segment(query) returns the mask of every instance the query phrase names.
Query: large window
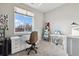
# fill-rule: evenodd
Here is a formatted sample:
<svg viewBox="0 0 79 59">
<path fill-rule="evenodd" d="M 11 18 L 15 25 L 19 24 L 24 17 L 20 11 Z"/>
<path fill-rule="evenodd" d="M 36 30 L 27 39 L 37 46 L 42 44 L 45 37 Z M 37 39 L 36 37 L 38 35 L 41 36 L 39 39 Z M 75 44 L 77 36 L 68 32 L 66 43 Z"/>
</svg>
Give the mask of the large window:
<svg viewBox="0 0 79 59">
<path fill-rule="evenodd" d="M 15 27 L 14 28 L 15 32 L 18 32 L 16 33 L 20 32 L 24 33 L 22 32 L 31 32 L 32 31 L 32 27 L 33 23 L 32 24 L 33 20 L 33 16 L 30 14 L 28 13 L 30 12 L 26 13 L 28 11 L 20 9 L 16 9 L 15 12 L 15 20 L 14 24 L 15 22 Z M 19 10 L 20 10 L 20 11 L 19 12 Z M 24 12 L 24 13 L 23 14 L 23 12 Z"/>
</svg>

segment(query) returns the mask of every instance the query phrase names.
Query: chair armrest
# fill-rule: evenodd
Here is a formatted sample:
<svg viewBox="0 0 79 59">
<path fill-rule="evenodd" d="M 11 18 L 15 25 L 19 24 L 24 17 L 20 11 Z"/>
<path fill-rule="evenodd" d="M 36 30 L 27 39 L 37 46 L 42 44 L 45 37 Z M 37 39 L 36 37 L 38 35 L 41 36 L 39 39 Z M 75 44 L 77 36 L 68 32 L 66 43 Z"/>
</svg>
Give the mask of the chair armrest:
<svg viewBox="0 0 79 59">
<path fill-rule="evenodd" d="M 29 40 L 24 41 L 29 44 L 31 44 Z"/>
</svg>

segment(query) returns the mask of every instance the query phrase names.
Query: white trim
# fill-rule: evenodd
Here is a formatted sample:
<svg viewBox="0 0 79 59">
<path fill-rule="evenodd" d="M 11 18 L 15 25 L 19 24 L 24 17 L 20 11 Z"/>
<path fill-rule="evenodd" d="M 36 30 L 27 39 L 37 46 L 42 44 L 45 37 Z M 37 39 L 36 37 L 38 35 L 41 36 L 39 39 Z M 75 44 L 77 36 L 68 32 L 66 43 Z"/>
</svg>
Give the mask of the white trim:
<svg viewBox="0 0 79 59">
<path fill-rule="evenodd" d="M 14 11 L 22 14 L 26 14 L 27 10 L 21 9 L 23 8 L 14 7 Z"/>
</svg>

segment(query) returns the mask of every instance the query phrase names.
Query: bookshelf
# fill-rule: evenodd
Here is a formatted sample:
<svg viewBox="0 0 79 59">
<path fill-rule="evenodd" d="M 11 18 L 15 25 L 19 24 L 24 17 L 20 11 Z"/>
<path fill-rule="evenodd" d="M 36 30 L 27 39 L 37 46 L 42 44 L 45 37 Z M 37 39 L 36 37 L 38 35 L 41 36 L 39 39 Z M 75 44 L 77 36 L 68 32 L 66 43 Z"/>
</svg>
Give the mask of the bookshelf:
<svg viewBox="0 0 79 59">
<path fill-rule="evenodd" d="M 44 27 L 43 35 L 43 39 L 47 41 L 50 41 L 50 24 L 51 23 L 47 22 Z"/>
<path fill-rule="evenodd" d="M 5 44 L 5 29 L 0 28 L 0 54 L 3 55 L 4 55 L 4 54 L 5 50 L 4 52 Z"/>
<path fill-rule="evenodd" d="M 0 55 L 4 55 L 3 56 L 7 55 L 7 50 L 8 52 L 7 47 L 7 40 L 5 38 L 5 30 L 8 30 L 8 24 L 7 26 L 8 19 L 7 21 L 8 15 L 2 15 L 1 13 L 0 18 Z"/>
</svg>

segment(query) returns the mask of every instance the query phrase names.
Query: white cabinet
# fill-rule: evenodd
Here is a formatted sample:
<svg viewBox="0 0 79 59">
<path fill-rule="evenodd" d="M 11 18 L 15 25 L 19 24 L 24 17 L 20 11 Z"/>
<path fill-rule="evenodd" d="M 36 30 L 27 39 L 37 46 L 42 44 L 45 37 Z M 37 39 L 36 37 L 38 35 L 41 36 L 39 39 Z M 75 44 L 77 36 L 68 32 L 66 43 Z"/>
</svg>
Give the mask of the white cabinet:
<svg viewBox="0 0 79 59">
<path fill-rule="evenodd" d="M 79 38 L 75 39 L 73 39 L 72 42 L 72 56 L 79 56 L 79 45 L 78 47 L 79 43 Z"/>
<path fill-rule="evenodd" d="M 12 54 L 16 52 L 20 51 L 20 37 L 11 37 L 11 52 Z"/>
<path fill-rule="evenodd" d="M 20 36 L 22 37 L 17 36 L 15 37 L 11 37 L 11 53 L 13 54 L 17 52 L 21 51 L 29 47 L 29 46 L 25 41 L 29 39 L 29 35 L 25 35 L 27 36 Z"/>
<path fill-rule="evenodd" d="M 68 37 L 67 41 L 68 43 L 67 45 L 67 49 L 68 55 L 73 56 L 79 56 L 79 45 L 78 47 L 79 43 L 79 37 L 75 36 L 71 37 Z"/>
</svg>

